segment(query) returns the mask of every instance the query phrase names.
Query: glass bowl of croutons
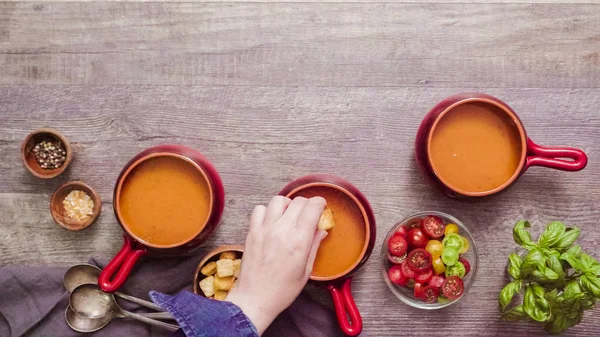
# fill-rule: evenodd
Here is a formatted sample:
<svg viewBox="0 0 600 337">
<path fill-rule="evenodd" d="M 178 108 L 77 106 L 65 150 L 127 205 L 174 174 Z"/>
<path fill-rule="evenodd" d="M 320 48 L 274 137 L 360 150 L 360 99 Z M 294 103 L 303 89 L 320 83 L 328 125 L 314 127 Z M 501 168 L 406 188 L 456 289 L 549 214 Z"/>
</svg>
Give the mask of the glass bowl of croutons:
<svg viewBox="0 0 600 337">
<path fill-rule="evenodd" d="M 217 300 L 224 300 L 233 286 L 239 275 L 241 264 L 241 260 L 243 253 L 243 246 L 239 245 L 228 245 L 215 248 L 206 255 L 198 265 L 194 279 L 194 293 L 198 295 Z"/>
</svg>

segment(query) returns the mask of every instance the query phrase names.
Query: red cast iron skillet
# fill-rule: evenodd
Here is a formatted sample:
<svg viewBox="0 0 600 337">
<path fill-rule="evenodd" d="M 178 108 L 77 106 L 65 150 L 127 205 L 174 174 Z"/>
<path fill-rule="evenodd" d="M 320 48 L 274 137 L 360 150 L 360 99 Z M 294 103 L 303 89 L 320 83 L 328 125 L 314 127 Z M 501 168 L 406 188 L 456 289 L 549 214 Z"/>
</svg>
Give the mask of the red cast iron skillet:
<svg viewBox="0 0 600 337">
<path fill-rule="evenodd" d="M 337 318 L 341 329 L 347 336 L 356 336 L 360 334 L 362 330 L 362 318 L 353 298 L 351 290 L 352 275 L 367 261 L 373 249 L 376 236 L 376 225 L 374 213 L 367 199 L 357 188 L 347 181 L 334 175 L 322 174 L 314 174 L 299 178 L 291 182 L 282 189 L 279 193 L 281 195 L 291 197 L 297 192 L 302 189 L 315 186 L 326 186 L 334 188 L 345 193 L 355 201 L 363 214 L 366 226 L 366 237 L 362 255 L 353 267 L 349 270 L 341 274 L 328 279 L 314 277 L 310 276 L 311 282 L 319 285 L 327 289 L 331 295 Z"/>
<path fill-rule="evenodd" d="M 117 220 L 124 232 L 124 243 L 122 248 L 103 270 L 99 278 L 98 283 L 102 290 L 106 292 L 115 292 L 123 285 L 136 262 L 143 256 L 175 256 L 188 254 L 200 246 L 217 227 L 224 208 L 224 188 L 220 177 L 214 166 L 200 153 L 190 148 L 181 145 L 165 144 L 149 148 L 138 154 L 125 165 L 118 177 L 113 196 L 113 206 Z M 131 167 L 149 158 L 163 155 L 168 156 L 174 156 L 186 160 L 198 168 L 206 178 L 212 191 L 212 205 L 211 212 L 206 223 L 200 232 L 192 239 L 182 244 L 168 247 L 154 247 L 131 234 L 123 224 L 118 213 L 118 207 L 117 203 L 119 186 L 130 171 Z"/>
<path fill-rule="evenodd" d="M 568 147 L 545 147 L 535 144 L 526 134 L 524 125 L 515 112 L 505 103 L 499 99 L 483 93 L 460 93 L 447 98 L 432 108 L 424 118 L 418 130 L 415 143 L 415 159 L 421 171 L 430 184 L 448 196 L 459 198 L 466 198 L 481 197 L 498 193 L 511 185 L 529 168 L 533 166 L 541 166 L 566 171 L 578 171 L 584 169 L 587 164 L 587 156 L 582 150 Z M 432 131 L 436 126 L 438 121 L 449 111 L 458 105 L 471 102 L 479 102 L 494 105 L 504 111 L 514 122 L 520 134 L 522 145 L 522 155 L 519 167 L 511 179 L 501 186 L 493 190 L 477 193 L 462 191 L 445 184 L 436 174 L 430 159 L 430 154 L 428 148 Z M 571 159 L 566 160 L 561 158 Z"/>
</svg>

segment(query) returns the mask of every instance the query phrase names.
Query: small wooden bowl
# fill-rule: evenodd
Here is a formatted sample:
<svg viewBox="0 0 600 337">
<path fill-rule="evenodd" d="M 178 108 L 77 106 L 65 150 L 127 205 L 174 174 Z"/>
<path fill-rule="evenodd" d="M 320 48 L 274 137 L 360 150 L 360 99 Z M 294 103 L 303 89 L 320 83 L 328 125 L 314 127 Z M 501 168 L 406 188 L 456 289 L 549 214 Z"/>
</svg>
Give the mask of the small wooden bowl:
<svg viewBox="0 0 600 337">
<path fill-rule="evenodd" d="M 196 295 L 204 296 L 204 295 L 199 286 L 199 283 L 205 276 L 201 274 L 200 270 L 209 262 L 213 261 L 217 261 L 220 254 L 229 251 L 233 251 L 239 253 L 241 259 L 241 254 L 243 256 L 244 246 L 240 245 L 224 245 L 216 248 L 210 251 L 199 263 L 195 273 L 194 280 L 194 285 L 193 290 Z"/>
<path fill-rule="evenodd" d="M 26 168 L 36 177 L 44 179 L 48 179 L 56 177 L 65 171 L 72 159 L 72 149 L 70 143 L 62 134 L 55 130 L 47 128 L 43 128 L 34 131 L 27 136 L 23 142 L 21 148 L 21 158 Z M 66 154 L 66 159 L 62 166 L 56 169 L 44 169 L 38 164 L 32 151 L 36 144 L 46 139 L 51 139 L 59 141 L 63 144 Z"/>
<path fill-rule="evenodd" d="M 50 209 L 53 219 L 57 224 L 65 229 L 72 231 L 79 231 L 85 229 L 95 222 L 101 211 L 101 201 L 100 197 L 96 191 L 86 184 L 80 181 L 70 181 L 60 186 L 53 194 L 50 201 Z M 65 215 L 65 209 L 64 211 L 63 201 L 68 194 L 74 190 L 81 190 L 90 196 L 94 203 L 93 213 L 89 219 L 81 221 L 71 219 Z"/>
</svg>

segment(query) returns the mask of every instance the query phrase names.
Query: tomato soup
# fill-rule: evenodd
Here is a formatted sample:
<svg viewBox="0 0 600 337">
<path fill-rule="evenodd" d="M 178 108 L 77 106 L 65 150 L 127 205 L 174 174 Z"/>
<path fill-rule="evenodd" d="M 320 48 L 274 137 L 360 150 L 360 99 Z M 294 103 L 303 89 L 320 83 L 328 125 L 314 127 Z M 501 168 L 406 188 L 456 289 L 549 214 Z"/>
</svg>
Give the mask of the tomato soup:
<svg viewBox="0 0 600 337">
<path fill-rule="evenodd" d="M 166 247 L 181 245 L 192 239 L 202 230 L 210 215 L 211 200 L 210 189 L 207 179 L 197 167 L 186 160 L 176 156 L 168 155 L 163 155 L 144 160 L 135 166 L 127 175 L 118 194 L 118 213 L 124 226 L 131 234 L 145 243 L 153 246 Z"/>
<path fill-rule="evenodd" d="M 449 187 L 462 191 L 474 193 L 491 191 L 503 185 L 516 175 L 523 155 L 523 146 L 521 134 L 514 120 L 504 111 L 495 105 L 479 102 L 460 104 L 441 117 L 430 136 L 429 153 L 431 163 L 436 175 Z"/>
<path fill-rule="evenodd" d="M 292 197 L 301 196 L 308 198 L 316 196 L 320 196 L 326 199 L 327 203 L 333 214 L 335 225 L 332 229 L 328 230 L 328 235 L 322 242 L 318 251 L 311 276 L 325 278 L 334 276 L 348 271 L 361 259 L 367 238 L 365 220 L 361 211 L 353 199 L 343 192 L 332 187 L 320 186 L 312 186 L 301 190 L 295 193 Z"/>
</svg>

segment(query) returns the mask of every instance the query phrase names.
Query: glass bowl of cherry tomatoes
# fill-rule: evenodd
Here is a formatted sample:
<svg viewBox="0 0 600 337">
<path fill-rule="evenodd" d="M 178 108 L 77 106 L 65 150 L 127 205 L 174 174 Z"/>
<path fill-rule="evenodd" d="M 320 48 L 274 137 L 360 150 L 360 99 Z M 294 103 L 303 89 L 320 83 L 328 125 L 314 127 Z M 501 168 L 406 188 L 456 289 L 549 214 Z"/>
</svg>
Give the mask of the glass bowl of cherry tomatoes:
<svg viewBox="0 0 600 337">
<path fill-rule="evenodd" d="M 423 309 L 438 309 L 446 307 L 456 302 L 465 295 L 473 283 L 477 272 L 478 260 L 477 248 L 471 234 L 464 224 L 454 217 L 445 213 L 433 211 L 414 214 L 400 221 L 390 230 L 382 246 L 381 255 L 383 277 L 391 292 L 402 301 L 411 306 Z"/>
</svg>

